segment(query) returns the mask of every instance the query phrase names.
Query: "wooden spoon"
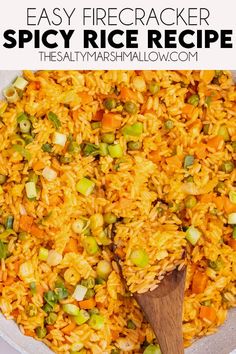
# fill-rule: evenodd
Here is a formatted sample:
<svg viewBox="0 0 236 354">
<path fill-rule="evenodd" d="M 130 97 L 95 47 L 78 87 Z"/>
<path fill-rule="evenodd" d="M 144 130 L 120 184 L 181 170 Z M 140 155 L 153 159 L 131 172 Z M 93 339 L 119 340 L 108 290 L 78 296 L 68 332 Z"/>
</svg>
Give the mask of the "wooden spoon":
<svg viewBox="0 0 236 354">
<path fill-rule="evenodd" d="M 162 354 L 184 354 L 183 344 L 182 323 L 182 317 L 184 294 L 184 290 L 186 274 L 186 267 L 179 271 L 177 269 L 165 276 L 164 278 L 156 289 L 142 294 L 134 294 L 136 300 L 142 309 L 156 336 L 162 352 Z"/>
</svg>

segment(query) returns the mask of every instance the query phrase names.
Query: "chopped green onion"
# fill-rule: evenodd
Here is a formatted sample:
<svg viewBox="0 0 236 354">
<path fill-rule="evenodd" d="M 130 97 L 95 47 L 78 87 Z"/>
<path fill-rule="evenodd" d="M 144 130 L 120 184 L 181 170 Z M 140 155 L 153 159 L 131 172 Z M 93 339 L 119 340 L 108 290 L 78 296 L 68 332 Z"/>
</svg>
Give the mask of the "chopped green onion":
<svg viewBox="0 0 236 354">
<path fill-rule="evenodd" d="M 21 154 L 25 159 L 29 161 L 31 159 L 31 155 L 29 151 L 24 148 L 23 146 L 16 144 L 17 145 L 13 145 L 13 150 Z"/>
<path fill-rule="evenodd" d="M 235 166 L 234 165 L 233 161 L 227 160 L 228 161 L 224 161 L 220 167 L 220 170 L 226 173 L 231 173 L 234 169 Z"/>
<path fill-rule="evenodd" d="M 137 250 L 133 250 L 130 255 L 130 260 L 135 266 L 143 268 L 148 265 L 149 261 L 149 258 L 145 250 L 143 249 L 135 249 Z"/>
<path fill-rule="evenodd" d="M 147 346 L 144 351 L 143 354 L 161 354 L 160 346 L 159 345 L 155 345 L 151 344 Z"/>
<path fill-rule="evenodd" d="M 44 261 L 46 261 L 48 257 L 49 252 L 48 249 L 44 248 L 45 247 L 40 247 L 39 251 L 39 255 L 38 256 L 39 260 Z"/>
<path fill-rule="evenodd" d="M 58 300 L 62 300 L 68 298 L 68 296 L 69 294 L 67 289 L 63 286 L 61 287 L 54 288 L 56 289 L 54 290 L 58 298 Z"/>
<path fill-rule="evenodd" d="M 85 196 L 89 196 L 93 191 L 95 186 L 95 183 L 89 179 L 85 177 L 84 177 L 76 184 L 76 188 L 77 192 L 78 192 Z"/>
<path fill-rule="evenodd" d="M 28 116 L 24 113 L 21 113 L 17 118 L 17 123 L 20 123 L 26 120 L 28 120 Z"/>
<path fill-rule="evenodd" d="M 194 208 L 192 207 L 196 206 L 197 202 L 197 200 L 195 196 L 188 196 L 185 200 L 185 204 L 186 208 Z"/>
<path fill-rule="evenodd" d="M 174 126 L 174 125 L 173 121 L 169 120 L 168 120 L 166 121 L 165 121 L 164 125 L 167 130 L 171 130 Z"/>
<path fill-rule="evenodd" d="M 80 146 L 77 142 L 73 141 L 69 143 L 68 148 L 69 149 L 67 149 L 70 154 L 76 154 L 80 152 L 81 151 L 81 147 Z"/>
<path fill-rule="evenodd" d="M 122 130 L 122 132 L 124 135 L 135 136 L 139 137 L 143 132 L 143 124 L 139 122 L 138 122 L 131 125 L 125 125 Z"/>
<path fill-rule="evenodd" d="M 86 300 L 91 298 L 95 296 L 95 290 L 93 289 L 87 289 L 87 291 L 84 298 Z"/>
<path fill-rule="evenodd" d="M 127 328 L 130 329 L 134 329 L 132 330 L 136 329 L 136 326 L 134 322 L 130 319 L 127 321 Z"/>
<path fill-rule="evenodd" d="M 37 327 L 36 330 L 36 334 L 38 338 L 42 339 L 47 335 L 47 331 L 46 328 L 42 327 Z"/>
<path fill-rule="evenodd" d="M 92 230 L 96 229 L 103 226 L 104 221 L 103 219 L 103 215 L 99 213 L 95 213 L 97 214 L 93 214 L 90 218 L 90 226 Z"/>
<path fill-rule="evenodd" d="M 101 315 L 96 314 L 92 314 L 90 319 L 88 323 L 92 329 L 93 328 L 95 330 L 102 330 L 104 326 L 104 317 Z"/>
<path fill-rule="evenodd" d="M 31 282 L 29 285 L 30 289 L 32 294 L 35 295 L 37 291 L 36 287 L 36 283 L 35 282 Z"/>
<path fill-rule="evenodd" d="M 136 150 L 140 150 L 141 146 L 142 146 L 141 142 L 137 141 L 131 141 L 129 142 L 128 142 L 127 146 L 129 150 L 135 151 Z"/>
<path fill-rule="evenodd" d="M 193 94 L 195 95 L 190 96 L 188 100 L 188 103 L 194 106 L 195 107 L 197 107 L 199 103 L 200 100 L 198 95 L 197 94 Z"/>
<path fill-rule="evenodd" d="M 56 114 L 52 112 L 49 112 L 48 117 L 48 118 L 53 124 L 56 130 L 58 130 L 61 125 L 61 123 Z"/>
<path fill-rule="evenodd" d="M 206 301 L 202 301 L 201 303 L 203 306 L 207 306 L 207 307 L 211 306 L 211 300 L 204 300 Z"/>
<path fill-rule="evenodd" d="M 220 180 L 214 189 L 214 192 L 218 192 L 216 193 L 220 194 L 225 190 L 225 186 L 224 182 L 221 181 Z"/>
<path fill-rule="evenodd" d="M 43 170 L 42 172 L 42 176 L 48 181 L 50 182 L 56 179 L 57 177 L 57 172 L 50 168 L 51 167 L 46 166 Z"/>
<path fill-rule="evenodd" d="M 105 280 L 107 279 L 112 270 L 111 263 L 105 260 L 102 260 L 98 262 L 96 270 L 98 277 Z"/>
<path fill-rule="evenodd" d="M 106 100 L 105 98 L 104 104 L 103 102 L 105 108 L 109 110 L 109 111 L 116 108 L 117 104 L 117 100 L 113 98 L 107 98 Z"/>
<path fill-rule="evenodd" d="M 221 125 L 219 129 L 217 135 L 223 137 L 224 141 L 230 141 L 230 137 L 227 127 L 225 125 Z"/>
<path fill-rule="evenodd" d="M 232 238 L 235 239 L 236 239 L 236 226 L 233 227 L 233 231 Z"/>
<path fill-rule="evenodd" d="M 99 146 L 99 154 L 102 156 L 107 156 L 108 154 L 108 144 L 106 143 L 100 143 Z"/>
<path fill-rule="evenodd" d="M 77 325 L 81 325 L 85 323 L 90 319 L 90 315 L 89 314 L 86 310 L 82 309 L 81 309 L 79 313 L 74 319 Z"/>
<path fill-rule="evenodd" d="M 0 174 L 0 185 L 3 185 L 6 181 L 7 180 L 7 176 L 5 175 Z"/>
<path fill-rule="evenodd" d="M 68 164 L 72 162 L 72 157 L 70 156 L 60 156 L 60 163 L 64 164 Z"/>
<path fill-rule="evenodd" d="M 36 185 L 38 181 L 38 176 L 34 171 L 30 171 L 28 177 L 28 181 L 30 182 L 34 182 Z"/>
<path fill-rule="evenodd" d="M 64 147 L 66 143 L 67 139 L 67 136 L 64 134 L 60 134 L 62 133 L 55 132 L 53 138 L 53 143 L 60 146 Z"/>
<path fill-rule="evenodd" d="M 107 224 L 111 224 L 116 223 L 117 219 L 118 218 L 114 215 L 116 214 L 111 213 L 107 213 L 105 214 L 104 215 L 104 222 Z"/>
<path fill-rule="evenodd" d="M 93 308 L 88 310 L 88 311 L 90 315 L 95 314 L 99 314 L 99 309 L 95 307 Z"/>
<path fill-rule="evenodd" d="M 228 224 L 235 225 L 236 225 L 236 213 L 232 213 L 228 215 Z"/>
<path fill-rule="evenodd" d="M 92 122 L 91 125 L 91 127 L 93 130 L 98 129 L 101 127 L 101 122 Z"/>
<path fill-rule="evenodd" d="M 201 236 L 201 232 L 196 228 L 193 226 L 191 226 L 187 229 L 186 234 L 186 238 L 193 246 L 196 245 L 196 244 Z"/>
<path fill-rule="evenodd" d="M 55 292 L 50 290 L 44 293 L 44 299 L 49 305 L 53 307 L 58 301 L 58 298 Z"/>
<path fill-rule="evenodd" d="M 0 259 L 5 259 L 7 258 L 8 248 L 7 244 L 3 243 L 2 239 L 1 241 L 0 239 Z"/>
<path fill-rule="evenodd" d="M 80 285 L 77 285 L 74 292 L 72 296 L 75 300 L 80 301 L 84 300 L 85 296 L 86 293 L 88 289 L 84 286 L 79 284 Z"/>
<path fill-rule="evenodd" d="M 19 96 L 15 88 L 16 87 L 11 86 L 3 90 L 3 93 L 8 102 L 12 103 L 16 103 L 18 101 L 19 97 Z"/>
<path fill-rule="evenodd" d="M 26 80 L 22 77 L 16 77 L 18 78 L 14 81 L 13 86 L 20 90 L 24 90 L 28 84 L 28 81 Z"/>
<path fill-rule="evenodd" d="M 190 155 L 186 155 L 184 159 L 184 167 L 185 169 L 193 165 L 194 161 L 194 156 Z"/>
<path fill-rule="evenodd" d="M 72 228 L 73 232 L 78 233 L 76 234 L 80 234 L 83 230 L 85 226 L 85 224 L 84 220 L 78 219 L 74 221 L 72 225 Z"/>
<path fill-rule="evenodd" d="M 68 314 L 74 316 L 79 316 L 80 312 L 80 308 L 77 306 L 73 304 L 64 304 L 63 307 L 63 311 Z"/>
<path fill-rule="evenodd" d="M 209 267 L 214 270 L 217 271 L 219 271 L 222 267 L 222 261 L 219 259 L 215 260 L 217 261 L 209 261 Z"/>
<path fill-rule="evenodd" d="M 49 313 L 53 311 L 53 307 L 51 306 L 47 303 L 42 307 L 44 308 L 42 308 L 44 312 Z"/>
<path fill-rule="evenodd" d="M 9 215 L 6 220 L 5 225 L 6 230 L 10 229 L 14 229 L 13 228 L 14 217 L 10 215 Z"/>
<path fill-rule="evenodd" d="M 29 199 L 36 198 L 37 196 L 37 194 L 35 182 L 28 182 L 25 184 L 26 194 Z"/>
<path fill-rule="evenodd" d="M 126 103 L 125 101 L 124 108 L 124 109 L 127 113 L 132 114 L 136 114 L 138 109 L 136 104 L 135 103 L 131 101 L 127 101 Z"/>
<path fill-rule="evenodd" d="M 84 240 L 84 247 L 86 251 L 89 255 L 92 255 L 96 254 L 99 250 L 99 248 L 95 238 L 91 236 L 87 236 Z"/>
<path fill-rule="evenodd" d="M 113 158 L 121 158 L 123 155 L 123 150 L 120 144 L 115 144 L 117 145 L 109 145 L 108 147 L 109 155 Z"/>
<path fill-rule="evenodd" d="M 94 144 L 88 143 L 84 146 L 83 150 L 83 154 L 86 156 L 90 156 L 90 155 L 94 156 L 99 155 L 99 146 Z"/>
<path fill-rule="evenodd" d="M 160 90 L 160 88 L 159 84 L 155 81 L 154 80 L 149 84 L 148 88 L 151 94 L 154 95 Z"/>
<path fill-rule="evenodd" d="M 81 281 L 81 285 L 82 285 L 88 289 L 93 289 L 95 285 L 95 279 L 91 277 L 87 278 L 89 279 L 84 279 Z"/>
<path fill-rule="evenodd" d="M 114 143 L 115 139 L 115 134 L 113 133 L 106 133 L 102 135 L 101 139 L 103 143 L 110 144 Z"/>
<path fill-rule="evenodd" d="M 236 204 L 236 191 L 230 191 L 229 194 L 229 198 L 232 203 Z"/>
<path fill-rule="evenodd" d="M 31 122 L 28 120 L 24 120 L 20 122 L 19 125 L 19 126 L 21 133 L 29 133 L 31 129 Z"/>
<path fill-rule="evenodd" d="M 52 325 L 55 324 L 55 323 L 57 319 L 57 314 L 53 312 L 50 312 L 48 316 L 45 320 L 45 321 L 48 325 Z"/>
<path fill-rule="evenodd" d="M 51 144 L 47 143 L 46 143 L 41 146 L 43 147 L 41 147 L 44 152 L 48 152 L 48 153 L 52 152 L 52 148 L 53 148 Z"/>
</svg>

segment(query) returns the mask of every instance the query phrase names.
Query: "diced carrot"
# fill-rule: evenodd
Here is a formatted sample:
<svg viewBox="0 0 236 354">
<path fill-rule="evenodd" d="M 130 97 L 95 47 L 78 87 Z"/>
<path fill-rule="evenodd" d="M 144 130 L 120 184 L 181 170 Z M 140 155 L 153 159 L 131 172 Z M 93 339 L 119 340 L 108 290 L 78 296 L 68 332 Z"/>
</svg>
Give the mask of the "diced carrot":
<svg viewBox="0 0 236 354">
<path fill-rule="evenodd" d="M 207 193 L 209 194 L 204 194 L 200 196 L 200 201 L 203 203 L 211 203 L 213 199 L 213 194 L 211 193 Z"/>
<path fill-rule="evenodd" d="M 27 336 L 29 336 L 34 337 L 35 335 L 35 334 L 32 330 L 26 329 L 24 331 L 24 335 Z"/>
<path fill-rule="evenodd" d="M 170 168 L 171 167 L 173 169 L 180 169 L 182 165 L 182 160 L 180 156 L 175 155 L 167 158 L 166 157 L 166 162 Z"/>
<path fill-rule="evenodd" d="M 82 309 L 92 309 L 96 306 L 96 302 L 94 298 L 89 298 L 91 299 L 84 300 L 79 302 L 79 307 Z"/>
<path fill-rule="evenodd" d="M 137 101 L 137 94 L 133 91 L 130 89 L 126 87 L 122 87 L 120 93 L 120 99 L 123 101 L 129 101 L 129 100 L 133 101 Z"/>
<path fill-rule="evenodd" d="M 15 280 L 15 278 L 13 277 L 9 277 L 4 281 L 4 285 L 7 285 L 8 286 L 13 284 Z"/>
<path fill-rule="evenodd" d="M 20 261 L 16 261 L 14 264 L 14 269 L 16 274 L 18 274 L 19 269 L 20 265 L 22 262 Z"/>
<path fill-rule="evenodd" d="M 157 164 L 161 161 L 161 157 L 159 153 L 159 151 L 151 151 L 149 154 L 149 158 L 153 163 Z"/>
<path fill-rule="evenodd" d="M 205 92 L 205 96 L 207 97 L 211 97 L 211 101 L 216 101 L 222 97 L 221 93 L 219 92 L 221 91 L 207 90 Z"/>
<path fill-rule="evenodd" d="M 110 113 L 106 113 L 103 115 L 102 122 L 102 127 L 105 129 L 110 129 L 114 130 L 120 128 L 121 124 L 121 116 L 118 114 Z"/>
<path fill-rule="evenodd" d="M 79 115 L 79 113 L 78 108 L 77 110 L 73 110 L 71 114 L 73 119 L 73 120 L 77 120 Z"/>
<path fill-rule="evenodd" d="M 192 284 L 192 292 L 196 294 L 200 294 L 200 293 L 204 292 L 205 289 L 207 285 L 208 279 L 207 275 L 202 272 L 198 270 L 197 270 L 194 275 L 193 277 Z"/>
<path fill-rule="evenodd" d="M 195 154 L 198 159 L 205 159 L 207 155 L 206 150 L 206 144 L 200 143 L 195 145 L 194 144 Z"/>
<path fill-rule="evenodd" d="M 206 84 L 209 84 L 213 79 L 215 75 L 215 71 L 213 70 L 202 70 L 200 74 L 200 77 L 202 81 Z"/>
<path fill-rule="evenodd" d="M 73 239 L 75 238 L 70 238 L 70 240 L 68 241 L 64 250 L 64 253 L 69 253 L 71 252 L 78 253 L 78 244 L 77 240 Z"/>
<path fill-rule="evenodd" d="M 215 150 L 216 151 L 221 150 L 223 148 L 224 144 L 224 138 L 221 136 L 215 136 L 211 138 L 210 138 L 207 143 L 207 147 Z"/>
<path fill-rule="evenodd" d="M 182 114 L 185 114 L 189 116 L 190 118 L 193 113 L 195 108 L 193 105 L 189 104 L 185 104 L 185 105 L 182 110 Z"/>
<path fill-rule="evenodd" d="M 120 335 L 119 334 L 120 332 L 116 330 L 112 330 L 110 331 L 111 333 L 111 338 L 114 342 L 115 341 L 119 338 Z"/>
<path fill-rule="evenodd" d="M 100 110 L 96 111 L 96 112 L 92 119 L 94 121 L 101 121 L 103 117 L 104 113 L 104 110 Z"/>
<path fill-rule="evenodd" d="M 125 257 L 125 253 L 123 249 L 124 248 L 116 248 L 115 252 L 116 256 L 117 254 L 120 259 L 124 259 Z"/>
<path fill-rule="evenodd" d="M 235 251 L 236 251 L 236 240 L 234 239 L 230 239 L 228 243 L 229 246 Z"/>
<path fill-rule="evenodd" d="M 224 202 L 223 204 L 225 212 L 228 214 L 235 212 L 236 212 L 236 204 L 232 203 L 228 197 L 224 196 Z"/>
<path fill-rule="evenodd" d="M 215 203 L 217 209 L 220 211 L 224 208 L 224 200 L 223 196 L 214 196 L 212 201 Z"/>
<path fill-rule="evenodd" d="M 81 103 L 84 105 L 91 103 L 93 99 L 91 95 L 86 92 L 82 92 L 78 93 L 79 98 L 81 99 Z"/>
<path fill-rule="evenodd" d="M 76 328 L 76 324 L 73 322 L 70 323 L 70 324 L 61 329 L 61 331 L 65 334 L 69 334 Z"/>
<path fill-rule="evenodd" d="M 11 313 L 11 314 L 15 319 L 19 314 L 19 309 L 14 309 Z"/>
<path fill-rule="evenodd" d="M 216 312 L 214 308 L 206 306 L 201 306 L 200 308 L 199 317 L 203 319 L 213 323 L 215 321 L 216 317 Z"/>
<path fill-rule="evenodd" d="M 41 161 L 36 161 L 38 162 L 34 163 L 32 167 L 33 167 L 33 170 L 38 171 L 38 170 L 42 170 L 45 166 L 45 164 Z"/>
<path fill-rule="evenodd" d="M 46 325 L 46 329 L 47 329 L 49 333 L 51 331 L 56 328 L 52 325 Z"/>
<path fill-rule="evenodd" d="M 30 231 L 31 235 L 36 236 L 34 237 L 39 237 L 39 238 L 44 236 L 44 231 L 41 229 L 35 224 L 33 224 Z"/>
<path fill-rule="evenodd" d="M 26 215 L 22 215 L 20 218 L 19 226 L 22 231 L 30 232 L 32 225 L 34 220 L 33 217 Z"/>
</svg>

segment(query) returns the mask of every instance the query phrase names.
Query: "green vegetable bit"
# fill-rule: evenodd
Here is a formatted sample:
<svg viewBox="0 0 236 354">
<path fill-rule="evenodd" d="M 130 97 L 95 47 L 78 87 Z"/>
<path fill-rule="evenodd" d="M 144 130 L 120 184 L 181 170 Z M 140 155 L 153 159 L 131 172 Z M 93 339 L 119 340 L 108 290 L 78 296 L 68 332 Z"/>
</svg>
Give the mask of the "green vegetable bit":
<svg viewBox="0 0 236 354">
<path fill-rule="evenodd" d="M 184 159 L 184 168 L 186 169 L 191 166 L 193 165 L 194 161 L 194 156 L 190 155 L 186 155 Z"/>
<path fill-rule="evenodd" d="M 57 314 L 53 312 L 50 312 L 48 316 L 45 320 L 45 321 L 48 325 L 52 325 L 55 324 L 55 323 L 57 319 Z"/>
<path fill-rule="evenodd" d="M 227 160 L 229 161 L 224 161 L 220 167 L 220 170 L 226 173 L 231 173 L 234 169 L 234 165 L 233 161 Z"/>
<path fill-rule="evenodd" d="M 186 208 L 194 208 L 192 207 L 196 206 L 197 202 L 197 200 L 195 196 L 188 196 L 185 200 L 185 204 Z"/>
<path fill-rule="evenodd" d="M 37 327 L 36 330 L 36 334 L 38 338 L 42 339 L 47 335 L 47 331 L 45 327 Z"/>
<path fill-rule="evenodd" d="M 37 291 L 36 287 L 36 283 L 35 282 L 31 282 L 29 285 L 30 289 L 32 294 L 35 295 Z"/>
<path fill-rule="evenodd" d="M 155 345 L 151 344 L 147 346 L 143 353 L 144 354 L 161 354 L 160 346 L 159 345 Z"/>
<path fill-rule="evenodd" d="M 31 182 L 35 182 L 33 183 L 37 184 L 39 176 L 33 171 L 30 171 L 28 177 L 28 181 Z"/>
<path fill-rule="evenodd" d="M 140 150 L 142 146 L 141 142 L 137 141 L 131 141 L 129 142 L 128 142 L 127 146 L 129 150 L 133 151 Z"/>
<path fill-rule="evenodd" d="M 222 262 L 219 257 L 216 261 L 209 261 L 209 263 L 208 263 L 210 268 L 216 271 L 219 271 L 222 267 Z"/>
<path fill-rule="evenodd" d="M 95 330 L 102 330 L 104 326 L 104 317 L 101 315 L 96 314 L 92 314 L 90 319 L 88 323 L 92 329 L 93 328 Z"/>
<path fill-rule="evenodd" d="M 6 259 L 7 257 L 8 252 L 8 248 L 7 244 L 3 243 L 2 239 L 1 241 L 0 239 L 0 259 Z"/>
<path fill-rule="evenodd" d="M 236 226 L 234 226 L 233 229 L 232 238 L 235 239 L 236 239 Z"/>
<path fill-rule="evenodd" d="M 136 249 L 131 252 L 130 259 L 131 262 L 138 267 L 143 268 L 148 265 L 149 261 L 149 258 L 147 252 L 143 249 Z"/>
<path fill-rule="evenodd" d="M 91 236 L 87 236 L 84 240 L 84 247 L 86 251 L 89 255 L 92 255 L 96 254 L 99 250 L 99 248 L 95 238 Z"/>
<path fill-rule="evenodd" d="M 44 152 L 48 152 L 48 153 L 52 152 L 53 146 L 51 144 L 47 143 L 43 144 L 41 148 Z"/>
<path fill-rule="evenodd" d="M 130 319 L 127 321 L 127 328 L 130 329 L 134 329 L 132 330 L 136 329 L 136 326 L 134 322 Z"/>
<path fill-rule="evenodd" d="M 116 144 L 114 145 L 109 145 L 108 148 L 109 155 L 113 158 L 121 158 L 123 155 L 123 150 L 120 144 Z"/>
<path fill-rule="evenodd" d="M 122 351 L 118 348 L 114 348 L 111 350 L 111 354 L 120 354 L 121 352 Z"/>
<path fill-rule="evenodd" d="M 111 144 L 114 143 L 115 139 L 115 134 L 113 133 L 106 133 L 102 135 L 101 138 L 102 142 L 107 144 Z"/>
<path fill-rule="evenodd" d="M 131 101 L 127 101 L 126 103 L 125 101 L 124 108 L 124 109 L 127 113 L 132 114 L 136 114 L 138 109 L 136 104 L 135 103 Z"/>
<path fill-rule="evenodd" d="M 94 289 L 88 289 L 85 295 L 84 299 L 86 300 L 91 298 L 95 296 L 95 292 Z"/>
<path fill-rule="evenodd" d="M 104 215 L 104 222 L 107 224 L 112 224 L 116 222 L 117 221 L 117 217 L 112 213 L 107 213 L 105 214 Z"/>
<path fill-rule="evenodd" d="M 155 81 L 154 80 L 148 85 L 148 89 L 151 94 L 154 95 L 160 90 L 160 88 L 159 84 Z"/>
<path fill-rule="evenodd" d="M 43 307 L 44 308 L 42 308 L 44 312 L 49 313 L 52 311 L 53 311 L 53 307 L 48 304 L 47 302 Z"/>
<path fill-rule="evenodd" d="M 5 225 L 6 230 L 11 229 L 13 229 L 14 217 L 10 215 L 9 215 L 6 220 Z"/>
<path fill-rule="evenodd" d="M 54 291 L 49 290 L 48 292 L 44 293 L 44 299 L 49 305 L 53 307 L 58 301 L 58 297 Z"/>
<path fill-rule="evenodd" d="M 68 164 L 72 162 L 72 160 L 71 156 L 60 156 L 60 163 L 64 164 Z"/>
<path fill-rule="evenodd" d="M 17 118 L 17 123 L 20 123 L 26 120 L 28 120 L 28 116 L 24 113 L 21 113 Z"/>
<path fill-rule="evenodd" d="M 78 316 L 80 312 L 80 308 L 77 306 L 73 304 L 64 304 L 63 307 L 63 311 L 68 314 L 74 316 Z"/>
<path fill-rule="evenodd" d="M 109 111 L 116 108 L 117 106 L 117 100 L 113 98 L 107 98 L 106 100 L 105 98 L 104 104 L 103 102 L 105 108 L 109 110 Z"/>
<path fill-rule="evenodd" d="M 76 184 L 76 188 L 77 192 L 78 192 L 85 196 L 89 196 L 93 191 L 95 186 L 95 183 L 89 179 L 85 177 L 84 177 Z"/>
<path fill-rule="evenodd" d="M 92 130 L 99 129 L 101 126 L 101 122 L 91 122 L 91 126 Z"/>
<path fill-rule="evenodd" d="M 90 315 L 89 314 L 86 310 L 82 309 L 81 309 L 76 317 L 74 317 L 74 319 L 76 323 L 76 324 L 81 325 L 85 323 L 90 319 Z"/>
<path fill-rule="evenodd" d="M 31 129 L 31 122 L 28 120 L 24 120 L 20 122 L 19 125 L 19 126 L 21 133 L 29 133 Z"/>
<path fill-rule="evenodd" d="M 69 294 L 67 289 L 64 287 L 57 287 L 59 288 L 55 288 L 55 290 L 54 290 L 57 296 L 58 300 L 62 300 L 68 298 Z"/>
<path fill-rule="evenodd" d="M 81 280 L 81 285 L 82 285 L 89 289 L 93 289 L 95 285 L 95 279 L 91 277 L 87 278 L 89 279 L 85 279 Z"/>
<path fill-rule="evenodd" d="M 195 95 L 190 96 L 188 100 L 188 103 L 194 106 L 195 107 L 197 107 L 199 103 L 200 100 L 198 95 L 197 94 L 193 94 Z"/>
<path fill-rule="evenodd" d="M 59 120 L 57 115 L 55 113 L 51 112 L 50 113 L 49 111 L 48 118 L 53 124 L 56 130 L 58 130 L 60 128 L 61 124 L 60 120 Z"/>
<path fill-rule="evenodd" d="M 124 135 L 135 136 L 139 137 L 143 132 L 143 124 L 139 122 L 138 122 L 131 125 L 125 125 L 122 130 L 122 132 Z"/>
<path fill-rule="evenodd" d="M 94 144 L 87 143 L 83 148 L 83 154 L 86 156 L 92 155 L 93 156 L 99 155 L 99 146 Z"/>
<path fill-rule="evenodd" d="M 29 304 L 29 305 L 26 310 L 27 315 L 30 317 L 32 317 L 36 316 L 38 311 L 37 312 L 37 307 L 33 304 Z"/>
<path fill-rule="evenodd" d="M 169 120 L 168 120 L 166 121 L 165 121 L 164 125 L 167 130 L 171 130 L 174 126 L 174 125 L 173 121 Z"/>
<path fill-rule="evenodd" d="M 31 155 L 29 151 L 25 149 L 22 145 L 16 144 L 17 145 L 13 145 L 12 147 L 14 151 L 19 153 L 23 157 L 27 160 L 29 161 L 31 159 Z"/>
<path fill-rule="evenodd" d="M 77 142 L 73 141 L 71 142 L 70 142 L 67 149 L 70 154 L 76 154 L 80 152 L 81 151 L 81 147 L 80 146 Z"/>
<path fill-rule="evenodd" d="M 219 129 L 217 135 L 223 137 L 224 141 L 230 141 L 230 137 L 227 127 L 225 125 L 221 125 Z"/>
<path fill-rule="evenodd" d="M 99 146 L 99 153 L 102 157 L 103 155 L 103 157 L 108 155 L 108 144 L 106 143 L 100 143 Z"/>
</svg>

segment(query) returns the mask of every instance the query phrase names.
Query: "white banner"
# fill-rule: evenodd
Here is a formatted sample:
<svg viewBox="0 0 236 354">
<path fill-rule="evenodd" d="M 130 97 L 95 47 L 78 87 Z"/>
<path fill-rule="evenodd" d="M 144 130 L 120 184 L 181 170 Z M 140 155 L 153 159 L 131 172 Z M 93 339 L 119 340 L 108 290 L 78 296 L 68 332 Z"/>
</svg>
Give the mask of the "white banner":
<svg viewBox="0 0 236 354">
<path fill-rule="evenodd" d="M 89 0 L 85 1 L 71 0 L 22 0 L 13 2 L 0 1 L 0 69 L 6 70 L 21 69 L 147 69 L 236 69 L 236 1 L 192 0 L 129 0 L 121 0 L 115 3 L 107 0 Z"/>
</svg>

